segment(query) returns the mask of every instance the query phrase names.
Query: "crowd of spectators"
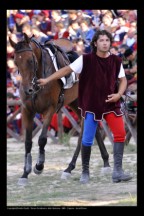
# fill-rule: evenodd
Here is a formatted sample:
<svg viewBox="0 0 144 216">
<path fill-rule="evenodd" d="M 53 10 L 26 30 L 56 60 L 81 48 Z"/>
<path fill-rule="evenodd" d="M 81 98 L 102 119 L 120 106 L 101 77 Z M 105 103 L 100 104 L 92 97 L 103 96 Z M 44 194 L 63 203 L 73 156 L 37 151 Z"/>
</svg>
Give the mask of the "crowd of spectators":
<svg viewBox="0 0 144 216">
<path fill-rule="evenodd" d="M 11 46 L 9 42 L 9 36 L 16 42 L 22 39 L 24 31 L 30 38 L 33 34 L 38 41 L 43 44 L 48 40 L 56 39 L 61 38 L 66 38 L 72 41 L 74 46 L 74 50 L 80 55 L 84 53 L 89 53 L 91 50 L 90 46 L 90 42 L 95 32 L 100 29 L 100 30 L 105 29 L 112 33 L 114 39 L 111 47 L 110 52 L 121 57 L 122 58 L 124 67 L 126 74 L 127 79 L 129 84 L 136 82 L 137 78 L 137 10 L 7 10 L 7 78 L 7 93 L 13 98 L 19 99 L 19 88 L 21 77 L 14 62 L 14 50 Z M 11 107 L 7 106 L 7 115 L 11 114 L 10 113 L 10 108 Z M 21 130 L 17 130 L 18 133 Z"/>
</svg>

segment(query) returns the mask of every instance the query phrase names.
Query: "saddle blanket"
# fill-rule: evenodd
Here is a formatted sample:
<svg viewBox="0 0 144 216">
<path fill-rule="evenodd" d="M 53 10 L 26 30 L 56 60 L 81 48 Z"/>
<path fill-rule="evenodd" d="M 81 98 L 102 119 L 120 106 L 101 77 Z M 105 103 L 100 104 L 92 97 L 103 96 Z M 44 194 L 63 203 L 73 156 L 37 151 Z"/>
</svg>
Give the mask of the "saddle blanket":
<svg viewBox="0 0 144 216">
<path fill-rule="evenodd" d="M 61 78 L 62 83 L 63 81 L 64 89 L 72 88 L 70 87 L 74 86 L 72 85 L 78 81 L 78 80 L 75 73 L 73 71 L 68 78 L 64 77 Z M 56 71 L 58 71 L 58 68 L 55 56 L 54 55 L 50 49 L 48 48 L 46 48 L 48 51 L 51 57 Z"/>
</svg>

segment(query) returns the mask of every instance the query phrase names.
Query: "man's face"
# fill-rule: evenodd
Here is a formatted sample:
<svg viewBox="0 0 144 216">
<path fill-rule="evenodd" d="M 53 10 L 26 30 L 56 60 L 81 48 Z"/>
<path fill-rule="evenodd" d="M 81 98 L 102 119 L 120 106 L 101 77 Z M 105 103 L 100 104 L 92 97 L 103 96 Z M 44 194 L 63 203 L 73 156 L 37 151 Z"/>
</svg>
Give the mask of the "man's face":
<svg viewBox="0 0 144 216">
<path fill-rule="evenodd" d="M 130 55 L 125 58 L 130 61 L 134 60 L 133 59 L 133 54 Z"/>
<path fill-rule="evenodd" d="M 111 45 L 110 39 L 106 36 L 108 35 L 100 35 L 98 40 L 95 42 L 95 46 L 97 47 L 97 51 L 106 52 L 108 52 L 110 48 L 110 43 Z"/>
</svg>

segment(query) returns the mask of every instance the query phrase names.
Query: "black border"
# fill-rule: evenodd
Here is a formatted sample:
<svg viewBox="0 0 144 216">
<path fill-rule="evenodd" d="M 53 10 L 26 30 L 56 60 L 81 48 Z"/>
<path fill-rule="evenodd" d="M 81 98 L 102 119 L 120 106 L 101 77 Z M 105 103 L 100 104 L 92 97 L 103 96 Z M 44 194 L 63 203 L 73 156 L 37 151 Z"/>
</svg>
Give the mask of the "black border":
<svg viewBox="0 0 144 216">
<path fill-rule="evenodd" d="M 42 1 L 38 3 L 38 1 L 30 4 L 30 0 L 25 0 L 22 7 L 22 1 L 12 1 L 8 3 L 5 9 L 1 10 L 1 21 L 2 25 L 1 26 L 2 30 L 1 43 L 1 63 L 4 64 L 1 70 L 1 83 L 0 87 L 2 96 L 1 97 L 2 102 L 0 108 L 2 109 L 1 114 L 1 136 L 2 134 L 0 165 L 1 163 L 1 185 L 5 185 L 5 190 L 6 188 L 6 129 L 6 86 L 6 78 L 5 74 L 6 64 L 6 46 L 3 45 L 6 44 L 6 9 L 24 8 L 28 8 L 41 9 L 45 8 L 56 9 L 92 9 L 90 8 L 97 9 L 112 9 L 134 9 L 138 10 L 138 138 L 137 144 L 138 156 L 138 183 L 137 187 L 138 191 L 138 206 L 134 207 L 131 207 L 132 210 L 133 211 L 138 208 L 144 208 L 144 186 L 143 182 L 144 174 L 144 143 L 143 145 L 144 137 L 144 128 L 142 119 L 144 119 L 144 98 L 143 87 L 144 83 L 143 79 L 144 77 L 144 73 L 142 68 L 144 62 L 143 53 L 144 45 L 143 32 L 144 20 L 143 16 L 144 12 L 142 4 L 137 5 L 137 2 L 128 2 L 124 1 L 119 2 L 120 5 L 114 7 L 114 3 L 108 0 L 102 0 L 97 3 L 95 1 L 89 2 L 91 1 L 76 1 L 76 5 L 74 2 L 67 2 L 68 6 L 64 4 L 63 0 L 51 0 L 42 2 Z M 10 209 L 8 210 L 6 206 L 6 191 L 1 190 L 0 200 L 1 206 L 1 210 L 2 212 L 7 209 L 7 213 L 10 213 Z M 84 207 L 84 211 L 91 210 L 95 210 L 96 207 L 86 207 L 86 210 Z M 49 210 L 54 210 L 55 213 L 61 209 L 55 207 Z M 65 208 L 66 212 L 69 214 L 73 211 L 68 208 Z M 18 213 L 22 209 L 16 208 Z M 15 211 L 15 209 L 12 209 L 12 215 Z M 83 212 L 81 208 L 80 207 L 80 212 Z M 111 207 L 103 207 L 107 209 Z M 33 210 L 41 210 L 36 208 Z M 127 207 L 129 212 L 130 207 Z M 115 207 L 120 209 L 122 207 Z M 79 209 L 73 208 L 77 211 Z M 3 5 L 2 9 L 4 7 L 4 3 Z M 102 208 L 98 206 L 97 208 Z M 24 210 L 28 210 L 23 208 L 22 208 Z M 4 186 L 1 187 L 4 188 Z"/>
</svg>

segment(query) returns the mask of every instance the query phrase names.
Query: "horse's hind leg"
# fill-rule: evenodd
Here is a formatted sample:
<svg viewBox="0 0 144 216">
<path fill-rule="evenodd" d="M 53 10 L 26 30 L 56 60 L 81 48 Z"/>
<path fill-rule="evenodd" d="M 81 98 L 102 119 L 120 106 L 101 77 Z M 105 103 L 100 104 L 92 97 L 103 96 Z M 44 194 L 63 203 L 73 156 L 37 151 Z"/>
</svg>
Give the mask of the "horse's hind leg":
<svg viewBox="0 0 144 216">
<path fill-rule="evenodd" d="M 50 110 L 49 108 L 49 112 L 45 115 L 45 119 L 43 125 L 42 131 L 39 137 L 38 143 L 39 147 L 38 158 L 37 156 L 37 161 L 34 167 L 34 173 L 39 175 L 40 174 L 41 174 L 44 168 L 45 156 L 45 149 L 44 149 L 47 142 L 47 136 L 48 128 L 50 124 L 54 110 L 52 109 Z"/>
<path fill-rule="evenodd" d="M 101 131 L 100 133 L 100 128 L 99 123 L 98 125 L 95 137 L 97 141 L 97 143 L 99 147 L 101 155 L 102 158 L 104 163 L 104 167 L 102 168 L 102 172 L 105 173 L 111 172 L 111 170 L 109 162 L 109 155 L 104 144 L 104 142 L 102 138 Z"/>
<path fill-rule="evenodd" d="M 104 167 L 110 167 L 109 162 L 109 155 L 104 144 L 104 142 L 101 135 L 99 123 L 98 125 L 95 137 L 97 141 L 97 143 L 99 147 L 101 155 L 102 158 L 104 163 Z"/>
<path fill-rule="evenodd" d="M 24 170 L 23 174 L 19 180 L 18 183 L 20 185 L 26 185 L 28 180 L 28 176 L 31 172 L 32 168 L 32 158 L 31 154 L 32 144 L 32 138 L 33 122 L 33 114 L 28 112 L 27 110 L 23 108 L 22 113 L 23 122 L 25 126 L 26 130 L 25 137 L 25 155 Z"/>
</svg>

